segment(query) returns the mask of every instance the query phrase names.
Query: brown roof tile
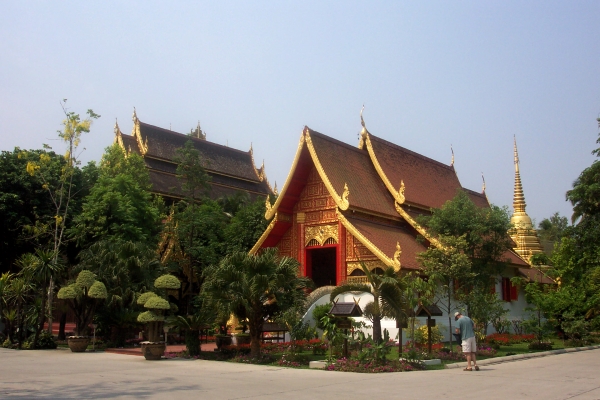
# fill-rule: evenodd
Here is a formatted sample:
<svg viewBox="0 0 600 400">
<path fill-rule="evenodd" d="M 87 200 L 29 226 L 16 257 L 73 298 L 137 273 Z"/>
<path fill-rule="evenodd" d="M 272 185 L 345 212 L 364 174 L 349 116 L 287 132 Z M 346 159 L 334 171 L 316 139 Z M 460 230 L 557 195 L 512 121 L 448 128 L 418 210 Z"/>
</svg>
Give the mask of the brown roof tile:
<svg viewBox="0 0 600 400">
<path fill-rule="evenodd" d="M 350 216 L 346 216 L 347 220 L 355 227 L 372 243 L 390 258 L 393 258 L 396 248 L 397 241 L 401 247 L 402 252 L 400 258 L 401 268 L 414 269 L 420 269 L 421 267 L 416 258 L 417 254 L 426 250 L 425 246 L 416 240 L 414 231 L 411 229 L 401 224 L 385 224 Z"/>
<path fill-rule="evenodd" d="M 330 182 L 339 195 L 343 194 L 345 184 L 347 184 L 350 192 L 349 201 L 351 208 L 358 208 L 398 218 L 398 214 L 394 208 L 394 200 L 379 177 L 370 160 L 367 152 L 324 135 L 315 131 L 309 130 L 311 139 L 318 158 Z"/>
<path fill-rule="evenodd" d="M 205 162 L 204 167 L 208 170 L 216 171 L 220 173 L 238 177 L 250 180 L 258 181 L 259 179 L 255 172 L 250 152 L 246 152 L 221 145 L 168 130 L 144 123 L 140 121 L 139 123 L 141 136 L 143 141 L 148 143 L 148 151 L 145 156 L 167 160 L 174 160 L 177 156 L 177 150 L 183 147 L 188 140 L 192 140 L 195 148 L 199 151 L 202 158 Z"/>
<path fill-rule="evenodd" d="M 537 282 L 545 284 L 553 284 L 557 283 L 550 278 L 539 270 L 535 268 L 518 268 L 518 273 L 527 278 L 533 282 Z"/>
<path fill-rule="evenodd" d="M 401 180 L 404 180 L 406 201 L 428 208 L 439 208 L 447 201 L 452 199 L 456 194 L 457 189 L 462 188 L 453 167 L 439 162 L 369 134 L 374 153 L 384 173 L 395 188 L 399 188 Z"/>
<path fill-rule="evenodd" d="M 489 201 L 484 193 L 480 193 L 467 189 L 463 189 L 467 195 L 475 205 L 481 208 L 485 208 L 490 207 Z"/>
</svg>

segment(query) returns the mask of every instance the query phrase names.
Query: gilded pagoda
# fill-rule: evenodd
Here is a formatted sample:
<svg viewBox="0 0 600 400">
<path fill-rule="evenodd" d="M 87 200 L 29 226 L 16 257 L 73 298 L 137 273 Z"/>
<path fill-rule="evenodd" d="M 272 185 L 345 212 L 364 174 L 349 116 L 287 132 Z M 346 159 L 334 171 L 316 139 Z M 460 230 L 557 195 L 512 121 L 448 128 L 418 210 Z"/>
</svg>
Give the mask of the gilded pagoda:
<svg viewBox="0 0 600 400">
<path fill-rule="evenodd" d="M 484 191 L 476 192 L 462 187 L 455 171 L 453 162 L 449 165 L 441 163 L 375 136 L 368 131 L 361 116 L 362 130 L 358 147 L 352 146 L 305 127 L 303 131 L 287 180 L 274 204 L 267 199 L 265 217 L 271 222 L 250 253 L 265 247 L 277 247 L 282 255 L 293 257 L 300 262 L 302 274 L 312 278 L 317 287 L 341 284 L 346 281 L 364 281 L 364 273 L 359 266 L 362 261 L 372 271 L 389 267 L 396 269 L 419 270 L 417 254 L 426 250 L 430 244 L 439 245 L 417 221 L 418 215 L 429 214 L 432 208 L 439 208 L 462 189 L 478 207 L 490 207 Z M 514 269 L 528 269 L 529 265 L 512 250 L 504 255 Z M 417 240 L 420 235 L 426 240 Z"/>
<path fill-rule="evenodd" d="M 145 123 L 139 120 L 134 108 L 133 119 L 133 127 L 131 135 L 123 134 L 117 123 L 114 128 L 115 140 L 127 154 L 136 153 L 143 157 L 152 185 L 152 191 L 156 194 L 163 196 L 168 202 L 172 202 L 183 197 L 181 183 L 176 174 L 177 164 L 177 150 L 183 147 L 188 140 L 192 141 L 195 149 L 199 152 L 205 169 L 211 179 L 210 197 L 214 199 L 228 197 L 240 192 L 247 193 L 253 200 L 260 197 L 266 197 L 273 192 L 266 178 L 264 164 L 259 169 L 255 166 L 252 147 L 247 151 L 242 151 L 208 141 L 205 133 L 201 130 L 200 125 L 188 135 L 175 132 Z"/>
</svg>

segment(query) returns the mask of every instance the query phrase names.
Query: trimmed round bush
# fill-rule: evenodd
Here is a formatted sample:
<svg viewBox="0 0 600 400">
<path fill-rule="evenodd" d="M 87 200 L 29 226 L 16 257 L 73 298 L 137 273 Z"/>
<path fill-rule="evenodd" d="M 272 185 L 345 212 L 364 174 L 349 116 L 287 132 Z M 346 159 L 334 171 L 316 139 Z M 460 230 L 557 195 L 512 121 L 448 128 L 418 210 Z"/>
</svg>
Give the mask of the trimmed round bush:
<svg viewBox="0 0 600 400">
<path fill-rule="evenodd" d="M 172 290 L 179 289 L 181 285 L 181 284 L 178 278 L 172 275 L 168 274 L 160 276 L 156 279 L 154 284 L 155 288 L 160 289 L 168 289 Z"/>
<path fill-rule="evenodd" d="M 141 295 L 138 298 L 136 302 L 140 305 L 144 305 L 151 297 L 156 297 L 157 295 L 153 292 L 146 292 Z"/>
<path fill-rule="evenodd" d="M 148 299 L 144 305 L 145 308 L 152 309 L 169 310 L 171 307 L 168 301 L 158 296 L 153 296 Z"/>
<path fill-rule="evenodd" d="M 88 296 L 92 298 L 101 299 L 105 299 L 108 297 L 107 290 L 105 286 L 102 282 L 98 281 L 97 281 L 93 283 L 88 292 Z"/>
<path fill-rule="evenodd" d="M 141 323 L 145 323 L 156 322 L 164 321 L 164 316 L 155 313 L 155 312 L 151 311 L 147 311 L 139 314 L 137 318 L 137 321 Z"/>
<path fill-rule="evenodd" d="M 81 287 L 89 288 L 93 285 L 96 280 L 96 275 L 90 271 L 86 270 L 82 270 L 79 274 L 76 280 L 76 284 Z"/>
<path fill-rule="evenodd" d="M 72 284 L 73 285 L 66 286 L 61 288 L 56 296 L 60 299 L 72 299 L 76 298 L 79 294 L 81 292 L 77 289 L 79 289 L 76 285 Z"/>
</svg>

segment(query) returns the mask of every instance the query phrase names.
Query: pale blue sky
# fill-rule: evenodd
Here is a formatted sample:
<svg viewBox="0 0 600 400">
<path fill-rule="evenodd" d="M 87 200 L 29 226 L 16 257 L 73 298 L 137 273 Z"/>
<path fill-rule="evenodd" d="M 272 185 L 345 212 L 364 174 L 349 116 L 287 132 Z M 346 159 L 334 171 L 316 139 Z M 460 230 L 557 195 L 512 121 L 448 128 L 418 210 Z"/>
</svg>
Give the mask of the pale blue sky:
<svg viewBox="0 0 600 400">
<path fill-rule="evenodd" d="M 186 133 L 199 121 L 211 141 L 247 150 L 252 141 L 258 166 L 264 159 L 269 180 L 282 188 L 304 125 L 353 145 L 358 144 L 359 112 L 364 102 L 366 125 L 373 134 L 437 160 L 449 163 L 453 144 L 458 175 L 464 187 L 481 191 L 481 171 L 485 175 L 490 202 L 511 207 L 514 180 L 513 135 L 517 137 L 528 214 L 539 221 L 557 211 L 570 217 L 571 209 L 564 195 L 583 168 L 591 165 L 598 131 L 596 120 L 600 111 L 600 1 L 371 2 L 360 1 L 187 2 L 163 1 L 92 2 L 0 1 L 0 149 L 39 148 L 46 142 L 62 150 L 53 139 L 62 119 L 59 99 L 67 98 L 73 112 L 91 108 L 102 116 L 83 140 L 83 160 L 99 159 L 104 148 L 112 143 L 115 117 L 126 134 L 131 132 L 134 105 L 141 121 Z"/>
</svg>

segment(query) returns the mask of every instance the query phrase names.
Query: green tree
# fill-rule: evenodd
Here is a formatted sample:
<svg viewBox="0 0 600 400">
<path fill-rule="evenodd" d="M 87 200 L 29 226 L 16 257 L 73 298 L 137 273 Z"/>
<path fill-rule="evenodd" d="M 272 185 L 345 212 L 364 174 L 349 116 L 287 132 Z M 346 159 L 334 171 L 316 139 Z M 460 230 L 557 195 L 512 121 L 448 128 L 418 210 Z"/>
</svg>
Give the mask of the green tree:
<svg viewBox="0 0 600 400">
<path fill-rule="evenodd" d="M 431 234 L 435 237 L 439 236 L 463 238 L 465 244 L 460 246 L 460 251 L 469 258 L 471 265 L 472 278 L 470 284 L 489 287 L 491 279 L 503 271 L 507 264 L 505 253 L 512 248 L 513 243 L 507 232 L 511 227 L 509 213 L 507 207 L 501 208 L 493 205 L 483 208 L 478 207 L 472 202 L 464 191 L 459 190 L 454 198 L 446 203 L 439 209 L 432 210 L 432 215 L 421 219 L 422 224 L 426 226 Z"/>
<path fill-rule="evenodd" d="M 41 306 L 38 313 L 34 339 L 32 345 L 34 349 L 37 345 L 39 337 L 44 325 L 46 314 L 45 315 L 46 305 L 46 294 L 51 278 L 56 275 L 62 270 L 62 266 L 57 260 L 53 252 L 37 249 L 34 254 L 25 254 L 21 259 L 22 272 L 30 282 L 35 282 L 37 287 L 40 292 Z"/>
<path fill-rule="evenodd" d="M 397 319 L 410 321 L 410 329 L 409 334 L 411 339 L 413 349 L 415 345 L 415 327 L 416 319 L 414 315 L 415 310 L 419 305 L 428 306 L 435 300 L 436 280 L 430 276 L 429 279 L 423 279 L 417 273 L 411 272 L 400 277 L 399 286 L 407 309 Z M 402 347 L 402 343 L 399 343 L 400 350 Z M 399 358 L 402 352 L 399 350 Z"/>
<path fill-rule="evenodd" d="M 48 227 L 52 237 L 51 250 L 55 256 L 54 264 L 56 264 L 63 247 L 71 203 L 76 193 L 74 183 L 77 167 L 79 165 L 78 152 L 82 134 L 90 131 L 92 120 L 101 117 L 90 109 L 87 110 L 87 118 L 81 119 L 80 115 L 66 109 L 66 98 L 61 104 L 65 117 L 63 121 L 63 129 L 58 132 L 59 139 L 68 147 L 64 155 L 65 163 L 61 170 L 60 176 L 57 182 L 53 181 L 49 166 L 51 161 L 49 157 L 41 155 L 39 161 L 28 161 L 26 168 L 27 172 L 32 176 L 36 175 L 40 177 L 43 189 L 47 192 L 52 205 L 54 223 Z M 52 328 L 52 309 L 54 290 L 54 277 L 51 276 L 48 293 L 48 310 L 49 318 L 48 329 L 51 334 Z"/>
<path fill-rule="evenodd" d="M 55 211 L 54 206 L 49 200 L 47 191 L 44 187 L 44 180 L 50 182 L 49 186 L 55 187 L 59 185 L 63 168 L 67 165 L 64 157 L 46 149 L 40 150 L 23 150 L 16 148 L 11 152 L 3 151 L 0 155 L 0 245 L 3 250 L 0 255 L 0 271 L 10 271 L 19 256 L 25 253 L 30 253 L 39 247 L 52 247 L 53 233 L 52 228 L 55 222 Z M 80 212 L 81 200 L 87 193 L 95 181 L 97 168 L 93 162 L 80 169 L 77 165 L 73 172 L 73 197 L 69 207 L 67 222 L 69 228 L 72 216 Z M 44 179 L 41 174 L 30 175 L 26 168 L 29 163 L 39 163 L 44 159 Z"/>
<path fill-rule="evenodd" d="M 279 257 L 277 248 L 269 248 L 256 255 L 251 255 L 244 252 L 233 253 L 223 258 L 219 264 L 210 266 L 203 271 L 205 280 L 203 290 L 209 300 L 223 313 L 233 313 L 238 317 L 247 318 L 251 339 L 251 357 L 260 357 L 260 342 L 262 327 L 266 317 L 274 315 L 279 311 L 283 311 L 303 302 L 305 298 L 305 290 L 312 286 L 309 278 L 299 276 L 299 264 L 295 259 L 287 257 Z"/>
<path fill-rule="evenodd" d="M 224 232 L 224 239 L 226 243 L 227 252 L 230 253 L 237 251 L 249 251 L 258 240 L 266 228 L 269 222 L 264 218 L 265 210 L 265 203 L 264 198 L 260 198 L 251 203 L 245 203 L 236 209 Z"/>
<path fill-rule="evenodd" d="M 74 226 L 70 232 L 84 248 L 99 240 L 119 240 L 144 243 L 155 246 L 161 227 L 161 221 L 160 202 L 158 198 L 154 198 L 150 192 L 151 186 L 147 170 L 141 157 L 134 153 L 127 157 L 119 145 L 115 143 L 111 147 L 107 148 L 100 164 L 98 180 L 84 201 L 81 213 L 75 217 Z"/>
<path fill-rule="evenodd" d="M 438 286 L 434 296 L 434 301 L 442 311 L 448 314 L 449 337 L 452 349 L 453 340 L 452 321 L 452 311 L 464 301 L 463 291 L 456 285 L 461 281 L 463 285 L 471 280 L 473 276 L 471 259 L 467 255 L 465 250 L 467 245 L 464 235 L 458 237 L 446 235 L 442 235 L 437 237 L 441 246 L 430 246 L 426 251 L 419 254 L 418 259 L 423 267 L 423 272 L 428 276 L 431 282 L 435 282 Z"/>
<path fill-rule="evenodd" d="M 26 304 L 32 296 L 33 287 L 27 279 L 22 276 L 16 276 L 11 279 L 8 287 L 6 296 L 7 302 L 13 306 L 16 310 L 17 335 L 18 347 L 22 348 L 24 337 L 24 321 L 25 323 L 24 309 Z"/>
<path fill-rule="evenodd" d="M 373 325 L 373 338 L 378 345 L 382 340 L 381 319 L 385 317 L 396 318 L 403 311 L 404 303 L 396 271 L 391 267 L 386 268 L 381 275 L 371 272 L 365 264 L 361 262 L 361 268 L 365 274 L 368 284 L 362 284 L 346 283 L 335 288 L 330 295 L 330 301 L 334 301 L 337 296 L 344 293 L 357 291 L 371 294 L 373 297 L 373 301 L 365 305 L 365 309 L 371 317 Z"/>
</svg>

